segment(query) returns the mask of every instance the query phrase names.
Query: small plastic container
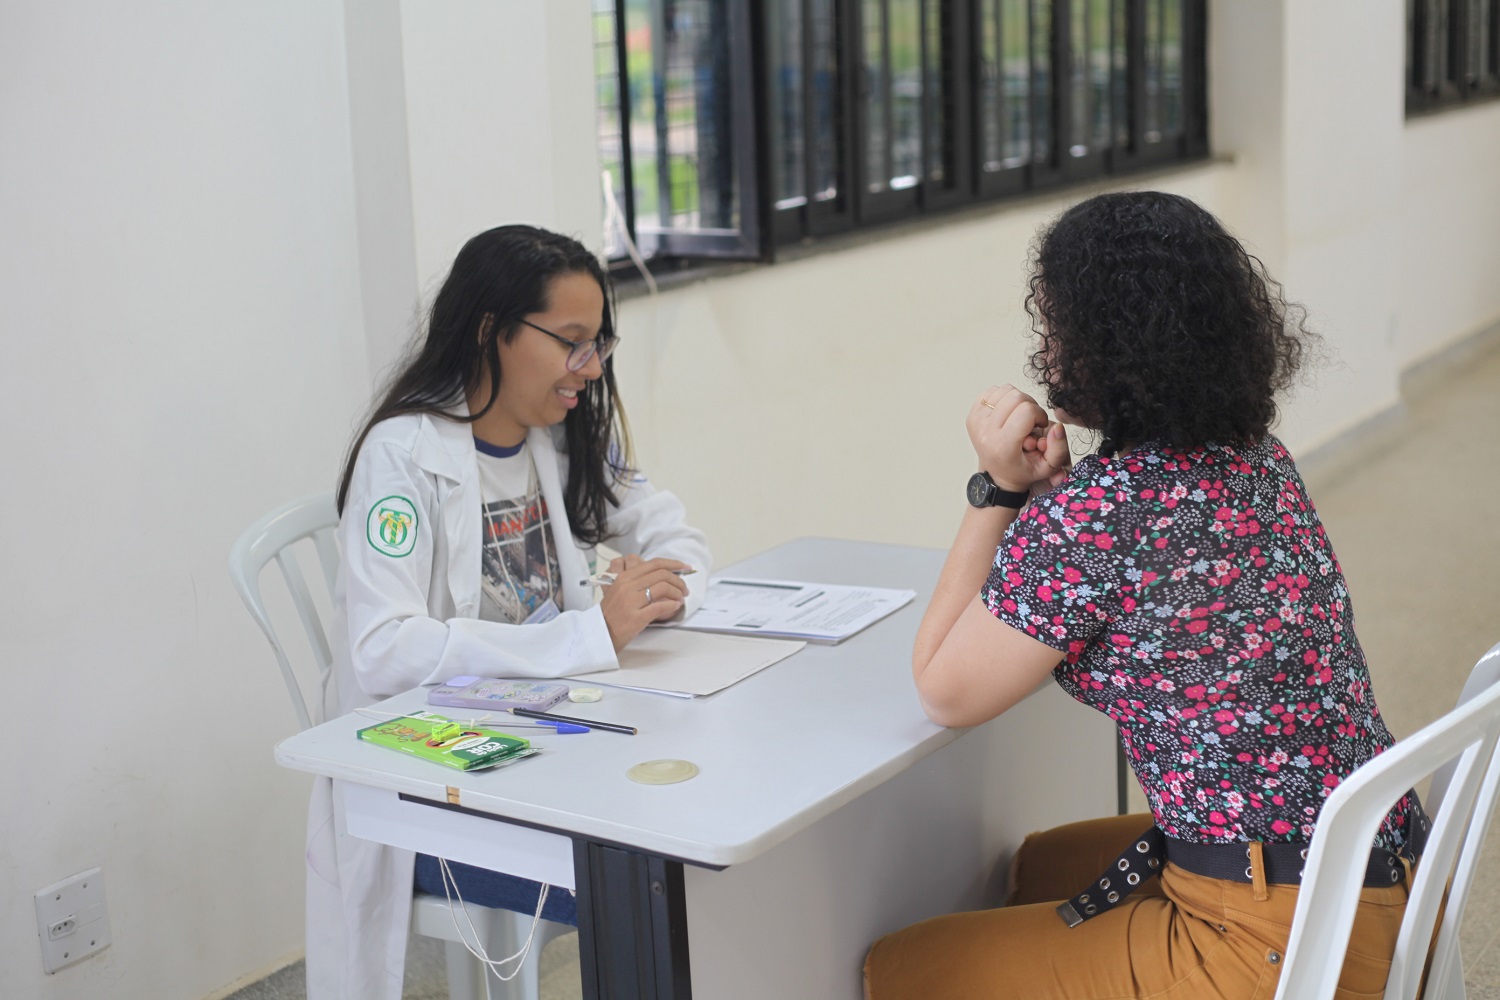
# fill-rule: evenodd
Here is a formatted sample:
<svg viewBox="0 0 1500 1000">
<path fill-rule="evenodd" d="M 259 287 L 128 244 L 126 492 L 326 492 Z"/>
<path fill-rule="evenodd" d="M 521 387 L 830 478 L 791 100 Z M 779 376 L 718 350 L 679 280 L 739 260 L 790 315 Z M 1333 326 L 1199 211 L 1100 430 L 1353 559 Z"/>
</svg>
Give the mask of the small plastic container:
<svg viewBox="0 0 1500 1000">
<path fill-rule="evenodd" d="M 453 678 L 429 690 L 427 700 L 430 705 L 493 711 L 521 708 L 544 711 L 567 699 L 569 688 L 563 684 L 522 680 L 483 678 L 466 676 Z"/>
</svg>

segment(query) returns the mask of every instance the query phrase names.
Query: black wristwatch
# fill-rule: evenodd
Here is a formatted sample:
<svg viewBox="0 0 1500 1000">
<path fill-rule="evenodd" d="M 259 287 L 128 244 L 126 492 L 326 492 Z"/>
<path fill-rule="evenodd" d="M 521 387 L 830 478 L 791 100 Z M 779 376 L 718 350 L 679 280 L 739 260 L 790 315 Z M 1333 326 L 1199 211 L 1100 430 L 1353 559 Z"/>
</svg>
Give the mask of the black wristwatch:
<svg viewBox="0 0 1500 1000">
<path fill-rule="evenodd" d="M 1029 491 L 1012 491 L 1003 489 L 996 485 L 987 472 L 978 472 L 968 479 L 966 491 L 968 502 L 976 508 L 999 507 L 1018 509 L 1024 507 L 1029 498 Z"/>
</svg>

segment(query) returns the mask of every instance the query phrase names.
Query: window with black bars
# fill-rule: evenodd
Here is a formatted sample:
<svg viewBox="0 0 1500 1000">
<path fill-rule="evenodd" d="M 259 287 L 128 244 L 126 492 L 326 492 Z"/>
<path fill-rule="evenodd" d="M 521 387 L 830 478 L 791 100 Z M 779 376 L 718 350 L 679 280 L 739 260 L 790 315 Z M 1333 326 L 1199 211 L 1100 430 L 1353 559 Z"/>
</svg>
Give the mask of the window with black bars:
<svg viewBox="0 0 1500 1000">
<path fill-rule="evenodd" d="M 1406 7 L 1406 107 L 1408 115 L 1456 107 L 1475 100 L 1500 96 L 1500 0 L 1407 0 Z"/>
<path fill-rule="evenodd" d="M 752 85 L 753 69 L 749 39 L 749 0 L 593 0 L 596 92 L 599 110 L 599 144 L 606 209 L 606 247 L 611 259 L 625 258 L 632 242 L 644 259 L 753 258 L 761 255 Z"/>
<path fill-rule="evenodd" d="M 595 0 L 601 158 L 615 203 L 608 235 L 610 257 L 623 258 L 626 234 L 658 264 L 692 257 L 774 258 L 780 246 L 1207 154 L 1205 0 L 738 0 Z"/>
</svg>

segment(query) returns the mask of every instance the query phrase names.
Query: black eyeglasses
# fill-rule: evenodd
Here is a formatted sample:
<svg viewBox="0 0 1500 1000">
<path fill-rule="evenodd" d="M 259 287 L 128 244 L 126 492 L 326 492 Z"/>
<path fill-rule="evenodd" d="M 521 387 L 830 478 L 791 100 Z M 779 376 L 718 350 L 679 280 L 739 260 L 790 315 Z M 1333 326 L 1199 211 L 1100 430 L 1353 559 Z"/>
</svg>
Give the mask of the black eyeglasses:
<svg viewBox="0 0 1500 1000">
<path fill-rule="evenodd" d="M 521 323 L 543 333 L 569 348 L 569 354 L 565 363 L 568 370 L 574 372 L 581 370 L 596 354 L 602 364 L 613 352 L 619 341 L 619 337 L 603 337 L 582 341 L 570 340 L 523 318 Z"/>
</svg>

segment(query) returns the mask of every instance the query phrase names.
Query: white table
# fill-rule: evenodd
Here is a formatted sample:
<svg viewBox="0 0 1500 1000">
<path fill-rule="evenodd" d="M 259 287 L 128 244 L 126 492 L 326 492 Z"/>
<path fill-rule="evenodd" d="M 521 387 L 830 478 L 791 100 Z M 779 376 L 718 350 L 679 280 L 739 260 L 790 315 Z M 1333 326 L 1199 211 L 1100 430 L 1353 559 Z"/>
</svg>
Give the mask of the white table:
<svg viewBox="0 0 1500 1000">
<path fill-rule="evenodd" d="M 725 569 L 739 575 L 912 588 L 919 597 L 905 608 L 837 647 L 813 646 L 714 696 L 690 700 L 610 689 L 601 704 L 567 706 L 567 713 L 638 725 L 641 734 L 532 735 L 545 753 L 506 769 L 474 773 L 452 772 L 357 741 L 353 732 L 373 722 L 357 714 L 336 719 L 281 742 L 275 757 L 283 766 L 345 780 L 350 834 L 578 890 L 584 992 L 587 997 L 858 999 L 863 952 L 875 937 L 931 915 L 998 902 L 1007 855 L 1030 830 L 1116 811 L 1113 725 L 1047 685 L 1007 716 L 966 734 L 930 724 L 920 709 L 910 677 L 912 639 L 943 560 L 942 551 L 825 539 L 800 539 Z M 702 773 L 681 784 L 645 787 L 625 777 L 631 764 L 661 758 L 690 759 Z M 404 711 L 426 707 L 421 688 L 382 702 L 381 710 Z"/>
</svg>

